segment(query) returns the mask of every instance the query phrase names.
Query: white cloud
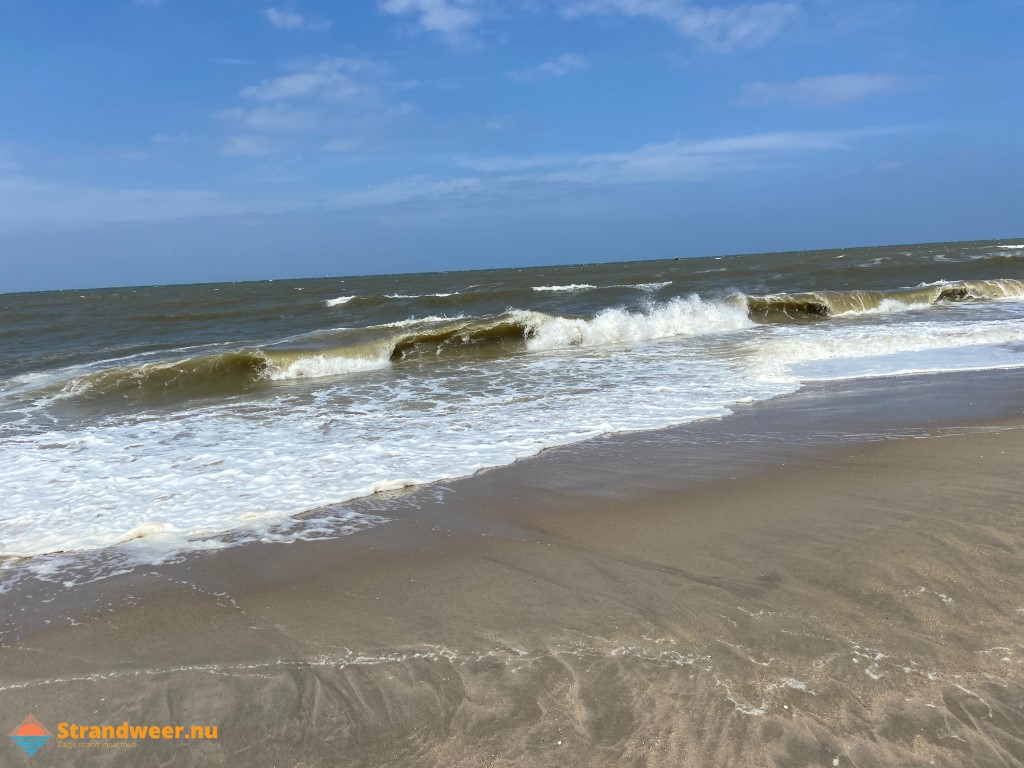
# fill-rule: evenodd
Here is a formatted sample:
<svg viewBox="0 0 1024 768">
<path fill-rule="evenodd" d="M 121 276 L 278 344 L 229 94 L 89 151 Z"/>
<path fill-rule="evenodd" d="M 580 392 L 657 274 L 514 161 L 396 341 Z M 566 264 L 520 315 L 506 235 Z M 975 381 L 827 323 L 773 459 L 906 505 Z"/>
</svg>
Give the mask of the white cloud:
<svg viewBox="0 0 1024 768">
<path fill-rule="evenodd" d="M 269 7 L 264 10 L 264 15 L 272 26 L 280 30 L 293 31 L 327 31 L 332 25 L 330 20 L 319 18 L 308 18 L 292 10 L 280 8 Z"/>
<path fill-rule="evenodd" d="M 710 51 L 724 53 L 740 49 L 757 47 L 776 37 L 799 10 L 797 2 L 765 2 L 723 6 L 701 7 L 685 0 L 574 0 L 562 8 L 562 15 L 570 19 L 593 15 L 621 15 L 629 17 L 653 19 L 668 24 L 681 34 L 698 42 Z"/>
<path fill-rule="evenodd" d="M 539 168 L 569 165 L 578 162 L 580 156 L 566 155 L 549 155 L 517 156 L 499 155 L 484 157 L 460 157 L 456 159 L 458 165 L 469 170 L 485 174 L 500 174 L 531 170 Z"/>
<path fill-rule="evenodd" d="M 338 136 L 357 141 L 362 145 L 380 143 L 383 128 L 390 122 L 415 110 L 409 102 L 394 100 L 397 93 L 411 89 L 415 84 L 390 81 L 385 67 L 364 58 L 333 57 L 301 60 L 292 64 L 286 74 L 268 79 L 241 89 L 242 104 L 212 113 L 214 117 L 226 122 L 228 136 L 222 148 L 225 153 L 237 155 L 255 155 L 306 150 L 339 152 L 352 150 L 338 142 Z"/>
<path fill-rule="evenodd" d="M 278 201 L 246 202 L 228 199 L 212 192 L 200 190 L 111 189 L 50 182 L 26 177 L 0 178 L 0 231 L 11 232 L 28 230 L 43 227 L 66 226 L 75 227 L 118 222 L 152 222 L 282 210 L 287 207 Z"/>
<path fill-rule="evenodd" d="M 418 200 L 434 200 L 461 197 L 478 190 L 482 183 L 480 179 L 471 177 L 448 179 L 436 179 L 421 175 L 351 193 L 347 193 L 336 197 L 332 202 L 337 208 L 355 208 L 373 206 L 383 206 Z"/>
<path fill-rule="evenodd" d="M 456 161 L 466 172 L 452 177 L 418 175 L 363 189 L 350 190 L 324 202 L 342 210 L 422 203 L 449 204 L 500 196 L 508 198 L 519 195 L 536 198 L 543 191 L 551 194 L 574 193 L 581 184 L 593 188 L 631 185 L 693 182 L 719 175 L 743 173 L 801 161 L 812 153 L 853 150 L 869 138 L 910 130 L 906 127 L 841 131 L 774 132 L 688 141 L 677 140 L 647 144 L 627 151 L 584 154 L 557 153 L 536 155 L 461 158 Z M 296 209 L 296 202 L 231 199 L 205 190 L 108 189 L 50 182 L 15 175 L 14 147 L 0 143 L 0 231 L 16 231 L 46 226 L 77 226 L 108 222 L 145 222 Z M 257 133 L 240 133 L 227 137 L 223 151 L 238 155 L 267 155 L 283 150 L 278 138 Z M 359 136 L 337 135 L 331 139 L 318 138 L 316 146 L 327 151 L 348 152 L 357 148 Z"/>
<path fill-rule="evenodd" d="M 652 182 L 684 179 L 696 169 L 725 168 L 738 163 L 746 164 L 750 157 L 800 151 L 850 148 L 854 138 L 865 134 L 857 132 L 776 132 L 700 141 L 673 141 L 648 144 L 627 152 L 580 155 L 557 154 L 525 156 L 460 157 L 456 162 L 461 166 L 482 174 L 513 174 L 526 171 L 543 172 L 538 178 L 555 181 L 606 182 Z"/>
<path fill-rule="evenodd" d="M 279 146 L 269 137 L 251 134 L 233 135 L 226 138 L 223 149 L 224 154 L 238 156 L 263 156 L 273 154 L 279 150 Z"/>
<path fill-rule="evenodd" d="M 311 96 L 332 100 L 346 100 L 366 92 L 366 86 L 355 79 L 354 75 L 372 70 L 374 66 L 368 60 L 334 57 L 317 62 L 290 74 L 262 81 L 257 85 L 244 88 L 239 92 L 243 98 L 261 101 L 272 101 Z"/>
<path fill-rule="evenodd" d="M 469 33 L 481 23 L 481 15 L 473 0 L 379 0 L 379 7 L 384 13 L 397 16 L 412 16 L 417 29 L 438 34 L 451 44 L 464 44 L 470 40 Z"/>
<path fill-rule="evenodd" d="M 907 78 L 882 74 L 841 74 L 835 75 L 803 78 L 792 82 L 752 82 L 742 88 L 737 99 L 738 103 L 750 106 L 773 104 L 816 105 L 828 105 L 855 101 L 879 94 L 899 90 L 907 85 Z"/>
<path fill-rule="evenodd" d="M 301 131 L 312 129 L 318 125 L 319 115 L 317 111 L 295 109 L 284 104 L 277 103 L 269 106 L 262 106 L 251 109 L 237 108 L 220 111 L 216 116 L 238 124 L 248 130 L 260 132 L 268 131 L 275 132 Z"/>
<path fill-rule="evenodd" d="M 487 194 L 511 194 L 568 184 L 603 186 L 697 181 L 716 175 L 744 172 L 773 167 L 802 153 L 853 149 L 859 139 L 896 132 L 899 128 L 874 130 L 764 133 L 697 141 L 672 141 L 647 144 L 630 151 L 581 155 L 561 154 L 456 158 L 457 164 L 477 174 L 472 176 L 440 179 L 418 176 L 347 194 L 335 200 L 344 207 L 385 206 L 414 201 Z"/>
<path fill-rule="evenodd" d="M 514 81 L 523 82 L 551 77 L 556 78 L 585 70 L 589 65 L 588 59 L 578 54 L 566 53 L 530 68 L 510 71 L 505 75 Z"/>
<path fill-rule="evenodd" d="M 677 141 L 649 144 L 629 152 L 586 155 L 565 167 L 546 173 L 543 178 L 548 181 L 600 184 L 633 183 L 650 183 L 693 180 L 713 174 L 735 171 L 762 164 L 779 154 L 817 150 L 850 148 L 853 136 L 848 132 L 779 132 L 693 142 Z"/>
</svg>

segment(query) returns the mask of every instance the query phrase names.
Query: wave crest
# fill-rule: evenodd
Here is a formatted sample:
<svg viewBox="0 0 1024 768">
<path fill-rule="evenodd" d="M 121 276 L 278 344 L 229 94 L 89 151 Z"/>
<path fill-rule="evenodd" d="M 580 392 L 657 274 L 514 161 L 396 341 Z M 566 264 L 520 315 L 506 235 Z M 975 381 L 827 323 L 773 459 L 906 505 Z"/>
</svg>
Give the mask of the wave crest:
<svg viewBox="0 0 1024 768">
<path fill-rule="evenodd" d="M 939 303 L 1024 297 L 1024 282 L 1014 279 L 998 279 L 931 283 L 911 288 L 875 291 L 865 290 L 788 293 L 744 297 L 749 317 L 762 322 L 781 322 L 874 312 L 888 312 L 927 307 Z"/>
<path fill-rule="evenodd" d="M 942 303 L 1024 297 L 1024 282 L 1014 279 L 937 282 L 891 291 L 832 291 L 754 296 L 737 295 L 721 301 L 708 301 L 696 295 L 650 304 L 642 312 L 610 307 L 590 317 L 576 317 L 513 309 L 499 314 L 480 316 L 434 316 L 367 327 L 325 330 L 260 347 L 228 350 L 171 360 L 150 361 L 76 373 L 34 391 L 34 396 L 64 400 L 107 401 L 118 409 L 127 401 L 144 404 L 198 398 L 231 396 L 284 381 L 341 376 L 407 363 L 467 356 L 479 359 L 575 347 L 595 347 L 675 337 L 727 333 L 752 327 L 757 322 L 792 322 L 863 313 L 903 311 Z"/>
<path fill-rule="evenodd" d="M 598 287 L 590 284 L 571 284 L 567 285 L 533 286 L 532 290 L 536 292 L 576 292 L 596 289 Z"/>
<path fill-rule="evenodd" d="M 687 298 L 677 298 L 663 304 L 655 305 L 645 312 L 632 312 L 622 309 L 606 309 L 590 319 L 580 318 L 548 317 L 533 330 L 527 344 L 532 351 L 577 346 L 595 346 L 682 336 L 692 336 L 734 331 L 750 327 L 752 323 L 743 310 L 728 303 L 706 301 L 695 295 Z"/>
</svg>

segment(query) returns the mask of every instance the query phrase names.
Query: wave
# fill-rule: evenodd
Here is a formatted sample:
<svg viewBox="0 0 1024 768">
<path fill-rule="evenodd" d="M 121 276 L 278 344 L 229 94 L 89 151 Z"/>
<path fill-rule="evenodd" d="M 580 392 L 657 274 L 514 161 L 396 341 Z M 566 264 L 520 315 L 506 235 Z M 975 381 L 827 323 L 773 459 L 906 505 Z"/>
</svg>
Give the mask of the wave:
<svg viewBox="0 0 1024 768">
<path fill-rule="evenodd" d="M 596 289 L 596 286 L 589 284 L 571 284 L 567 285 L 535 286 L 531 290 L 539 292 L 573 292 Z"/>
<path fill-rule="evenodd" d="M 527 310 L 510 310 L 500 314 L 477 317 L 430 317 L 361 328 L 342 328 L 309 334 L 266 346 L 209 353 L 175 360 L 150 361 L 83 373 L 36 391 L 39 395 L 93 401 L 106 399 L 121 404 L 126 400 L 143 403 L 214 396 L 230 396 L 282 381 L 330 377 L 367 371 L 407 362 L 467 356 L 483 358 L 572 347 L 627 343 L 669 337 L 726 332 L 753 326 L 741 308 L 724 303 L 709 302 L 694 296 L 653 306 L 641 313 L 609 308 L 590 318 L 562 316 Z"/>
<path fill-rule="evenodd" d="M 641 290 L 647 292 L 655 292 L 671 285 L 673 281 L 669 281 L 633 284 L 629 284 L 601 286 L 597 286 L 590 284 L 580 284 L 537 286 L 532 287 L 532 290 L 538 292 L 576 292 L 593 290 L 614 289 L 630 289 Z"/>
<path fill-rule="evenodd" d="M 431 301 L 443 305 L 452 305 L 465 299 L 506 297 L 510 301 L 524 298 L 523 293 L 526 289 L 513 286 L 496 286 L 479 294 L 470 290 L 427 293 L 391 293 L 367 295 L 347 295 L 325 300 L 324 304 L 330 308 L 345 305 L 357 300 L 361 309 L 365 304 L 382 303 L 390 301 L 413 300 Z M 601 286 L 590 284 L 545 285 L 533 286 L 530 290 L 539 293 L 565 294 L 599 290 L 636 290 L 648 293 L 654 293 L 672 285 L 672 280 L 667 281 L 632 284 L 621 284 Z"/>
<path fill-rule="evenodd" d="M 457 292 L 425 294 L 385 294 L 385 297 L 391 299 L 406 299 L 429 298 L 446 298 L 457 295 L 461 293 L 456 291 Z"/>
<path fill-rule="evenodd" d="M 190 397 L 200 397 L 237 394 L 253 388 L 263 381 L 324 376 L 377 368 L 386 364 L 368 350 L 349 349 L 343 355 L 332 355 L 327 349 L 322 352 L 278 351 L 257 348 L 230 351 L 171 361 L 160 361 L 103 370 L 76 377 L 61 386 L 60 393 L 90 399 L 113 397 L 140 400 L 162 399 L 180 394 Z"/>
<path fill-rule="evenodd" d="M 1021 247 L 1015 246 L 996 246 L 1004 250 L 997 251 L 987 251 L 979 253 L 963 253 L 954 255 L 938 254 L 931 258 L 933 262 L 945 264 L 956 264 L 987 261 L 999 259 L 1002 260 L 1019 258 Z"/>
<path fill-rule="evenodd" d="M 995 247 L 1001 249 L 1020 250 L 1024 250 L 1024 244 L 1014 244 L 1012 245 L 998 245 Z"/>
<path fill-rule="evenodd" d="M 732 331 L 750 327 L 752 323 L 741 310 L 729 304 L 704 300 L 695 295 L 685 299 L 677 298 L 639 312 L 616 308 L 605 309 L 592 317 L 571 317 L 526 310 L 510 310 L 502 314 L 471 318 L 460 317 L 402 321 L 378 328 L 401 327 L 401 331 L 382 340 L 382 349 L 392 361 L 405 360 L 417 355 L 438 356 L 443 354 L 484 351 L 488 348 L 498 348 L 504 352 L 535 351 L 584 346 L 598 346 L 680 336 L 700 335 Z"/>
<path fill-rule="evenodd" d="M 569 316 L 517 309 L 484 316 L 428 316 L 371 326 L 327 329 L 256 347 L 210 351 L 174 359 L 123 360 L 97 370 L 68 369 L 67 375 L 50 378 L 29 397 L 82 401 L 105 401 L 120 409 L 126 402 L 145 404 L 204 397 L 228 397 L 287 381 L 343 376 L 403 364 L 467 357 L 481 359 L 570 348 L 634 343 L 658 339 L 726 333 L 751 328 L 758 322 L 789 322 L 863 313 L 894 312 L 951 302 L 1024 297 L 1024 282 L 1012 279 L 932 283 L 891 291 L 834 291 L 756 296 L 737 295 L 721 301 L 705 300 L 696 295 L 651 304 L 640 312 L 611 307 L 591 316 Z"/>
<path fill-rule="evenodd" d="M 442 315 L 419 317 L 412 317 L 402 320 L 371 326 L 367 329 L 394 328 L 399 328 L 428 323 L 436 323 L 463 320 L 467 319 L 467 316 L 463 314 L 455 315 Z"/>
<path fill-rule="evenodd" d="M 749 317 L 762 322 L 780 322 L 876 312 L 881 313 L 928 307 L 939 303 L 1024 297 L 1024 282 L 1014 279 L 976 280 L 923 284 L 916 287 L 893 290 L 865 290 L 788 293 L 744 297 Z"/>
<path fill-rule="evenodd" d="M 528 340 L 528 346 L 532 351 L 576 346 L 598 346 L 684 336 L 706 335 L 740 330 L 751 327 L 752 323 L 742 309 L 725 302 L 706 301 L 695 295 L 686 298 L 676 298 L 642 312 L 632 312 L 617 308 L 604 310 L 590 319 L 582 318 L 548 317 L 537 327 Z"/>
<path fill-rule="evenodd" d="M 354 299 L 359 298 L 356 296 L 341 296 L 336 298 L 326 300 L 325 304 L 329 307 L 332 307 L 346 304 Z"/>
<path fill-rule="evenodd" d="M 462 295 L 457 291 L 452 292 L 444 292 L 425 294 L 408 294 L 396 293 L 377 295 L 362 296 L 358 295 L 342 296 L 326 300 L 325 303 L 327 307 L 334 307 L 347 304 L 355 300 L 359 300 L 361 305 L 365 302 L 376 303 L 386 300 L 434 299 L 445 299 Z"/>
</svg>

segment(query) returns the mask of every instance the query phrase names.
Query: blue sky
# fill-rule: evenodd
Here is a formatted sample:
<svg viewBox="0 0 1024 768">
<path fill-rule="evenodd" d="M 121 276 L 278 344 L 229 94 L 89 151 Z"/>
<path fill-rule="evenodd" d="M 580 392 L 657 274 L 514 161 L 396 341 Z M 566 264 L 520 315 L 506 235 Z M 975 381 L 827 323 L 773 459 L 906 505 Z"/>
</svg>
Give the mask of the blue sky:
<svg viewBox="0 0 1024 768">
<path fill-rule="evenodd" d="M 1024 53 L 1020 48 L 1024 3 L 1014 0 L 966 3 L 943 0 L 779 0 L 745 3 L 674 0 L 308 0 L 272 3 L 243 0 L 91 0 L 87 3 L 3 1 L 0 65 L 0 291 L 108 285 L 274 278 L 614 260 L 1024 235 Z"/>
</svg>

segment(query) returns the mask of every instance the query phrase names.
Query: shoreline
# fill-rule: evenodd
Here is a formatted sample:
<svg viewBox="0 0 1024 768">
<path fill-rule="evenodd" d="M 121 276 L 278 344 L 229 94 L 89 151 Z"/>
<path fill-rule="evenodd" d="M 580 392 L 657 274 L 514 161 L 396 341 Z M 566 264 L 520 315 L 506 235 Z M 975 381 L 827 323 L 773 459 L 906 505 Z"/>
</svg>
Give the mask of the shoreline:
<svg viewBox="0 0 1024 768">
<path fill-rule="evenodd" d="M 344 507 L 388 517 L 392 522 L 337 540 L 238 546 L 64 590 L 35 585 L 0 596 L 9 618 L 2 629 L 0 691 L 5 711 L 34 713 L 43 723 L 76 717 L 220 723 L 222 737 L 216 744 L 144 746 L 153 763 L 284 765 L 536 765 L 875 764 L 1001 765 L 1023 763 L 1024 603 L 1018 595 L 1024 538 L 1019 525 L 1020 461 L 1024 448 L 1020 370 L 844 382 L 744 407 L 734 416 L 651 432 L 617 434 L 559 448 L 466 478 L 349 502 Z M 137 765 L 140 754 L 77 753 L 75 765 Z"/>
</svg>

